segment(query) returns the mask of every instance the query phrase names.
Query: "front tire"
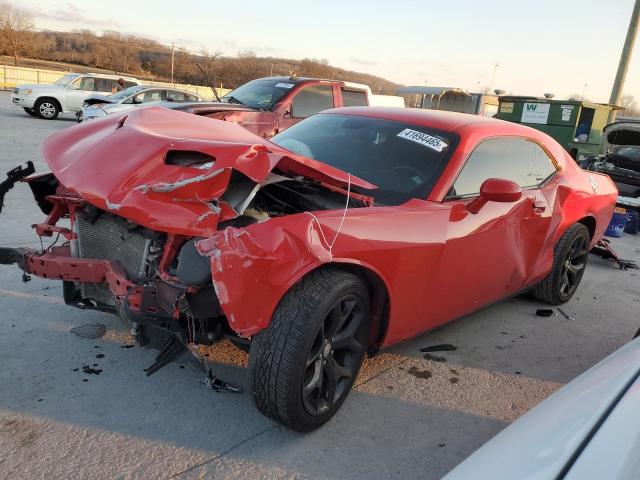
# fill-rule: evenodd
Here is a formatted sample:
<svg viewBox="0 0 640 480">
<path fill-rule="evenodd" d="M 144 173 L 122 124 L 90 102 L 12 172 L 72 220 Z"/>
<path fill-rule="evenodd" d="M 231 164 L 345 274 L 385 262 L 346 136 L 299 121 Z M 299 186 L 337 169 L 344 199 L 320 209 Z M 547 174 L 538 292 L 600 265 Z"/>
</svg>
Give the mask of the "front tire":
<svg viewBox="0 0 640 480">
<path fill-rule="evenodd" d="M 254 402 L 261 413 L 290 429 L 301 432 L 311 431 L 326 423 L 338 410 L 346 398 L 356 378 L 366 352 L 370 321 L 370 302 L 368 290 L 361 279 L 352 273 L 332 268 L 313 271 L 286 294 L 274 314 L 270 326 L 252 339 L 249 361 L 249 382 Z"/>
<path fill-rule="evenodd" d="M 60 112 L 60 107 L 56 101 L 48 98 L 38 99 L 34 107 L 35 113 L 41 118 L 47 120 L 53 120 L 57 118 Z"/>
<path fill-rule="evenodd" d="M 553 266 L 549 275 L 533 289 L 533 295 L 538 299 L 553 305 L 559 305 L 568 301 L 576 291 L 584 273 L 588 261 L 590 237 L 588 229 L 583 224 L 577 223 L 570 227 L 562 236 L 555 249 Z"/>
</svg>

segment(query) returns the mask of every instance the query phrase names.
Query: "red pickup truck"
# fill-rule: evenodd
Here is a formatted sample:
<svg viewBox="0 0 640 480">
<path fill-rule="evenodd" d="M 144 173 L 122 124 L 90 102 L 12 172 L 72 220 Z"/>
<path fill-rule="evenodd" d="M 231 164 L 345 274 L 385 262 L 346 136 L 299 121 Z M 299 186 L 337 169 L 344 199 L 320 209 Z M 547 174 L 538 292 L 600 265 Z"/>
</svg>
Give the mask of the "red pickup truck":
<svg viewBox="0 0 640 480">
<path fill-rule="evenodd" d="M 371 91 L 366 85 L 354 84 L 347 82 L 301 77 L 289 77 L 280 76 L 262 78 L 251 81 L 233 90 L 221 98 L 221 102 L 209 103 L 170 103 L 162 106 L 194 114 L 233 122 L 241 125 L 252 132 L 268 138 L 309 116 L 320 111 L 336 107 L 349 106 L 366 106 L 370 104 Z"/>
</svg>

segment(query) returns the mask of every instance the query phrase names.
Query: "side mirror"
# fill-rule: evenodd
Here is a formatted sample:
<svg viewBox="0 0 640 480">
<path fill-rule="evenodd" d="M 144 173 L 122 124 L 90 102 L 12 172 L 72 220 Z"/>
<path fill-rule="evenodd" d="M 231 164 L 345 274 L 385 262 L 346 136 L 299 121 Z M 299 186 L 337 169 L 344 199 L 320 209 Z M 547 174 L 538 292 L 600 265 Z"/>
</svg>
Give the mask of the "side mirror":
<svg viewBox="0 0 640 480">
<path fill-rule="evenodd" d="M 290 104 L 286 106 L 283 113 L 283 117 L 291 117 L 293 113 L 292 113 L 293 111 L 292 104 Z"/>
<path fill-rule="evenodd" d="M 518 201 L 522 196 L 522 191 L 520 186 L 516 183 L 510 180 L 495 178 L 491 178 L 484 181 L 481 186 L 479 196 L 466 205 L 470 213 L 476 214 L 489 201 L 504 203 L 509 203 Z"/>
</svg>

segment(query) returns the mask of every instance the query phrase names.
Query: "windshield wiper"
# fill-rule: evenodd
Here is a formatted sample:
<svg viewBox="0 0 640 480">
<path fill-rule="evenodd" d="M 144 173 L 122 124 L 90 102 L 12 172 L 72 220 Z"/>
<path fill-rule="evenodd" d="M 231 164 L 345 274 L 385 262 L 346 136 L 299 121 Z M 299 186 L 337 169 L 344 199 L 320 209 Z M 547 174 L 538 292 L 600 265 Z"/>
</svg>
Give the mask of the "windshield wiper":
<svg viewBox="0 0 640 480">
<path fill-rule="evenodd" d="M 242 105 L 246 105 L 245 104 L 233 96 L 226 96 L 225 99 L 227 99 L 227 103 L 233 103 Z"/>
</svg>

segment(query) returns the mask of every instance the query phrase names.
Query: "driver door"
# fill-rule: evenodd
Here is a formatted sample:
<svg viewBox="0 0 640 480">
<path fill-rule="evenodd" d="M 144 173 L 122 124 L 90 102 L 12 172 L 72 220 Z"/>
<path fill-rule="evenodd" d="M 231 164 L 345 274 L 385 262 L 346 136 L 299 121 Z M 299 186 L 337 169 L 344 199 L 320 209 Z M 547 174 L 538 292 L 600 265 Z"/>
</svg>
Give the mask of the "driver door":
<svg viewBox="0 0 640 480">
<path fill-rule="evenodd" d="M 436 298 L 450 298 L 442 312 L 447 319 L 460 317 L 483 306 L 518 292 L 525 287 L 544 246 L 551 226 L 551 208 L 540 188 L 556 171 L 555 164 L 537 143 L 523 138 L 503 137 L 485 140 L 475 147 L 453 185 L 445 203 L 450 209 L 446 244 L 437 281 Z M 468 203 L 478 196 L 482 183 L 488 178 L 501 178 L 511 180 L 519 184 L 522 189 L 522 196 L 519 201 L 507 203 L 488 202 L 475 215 L 467 209 Z"/>
</svg>

